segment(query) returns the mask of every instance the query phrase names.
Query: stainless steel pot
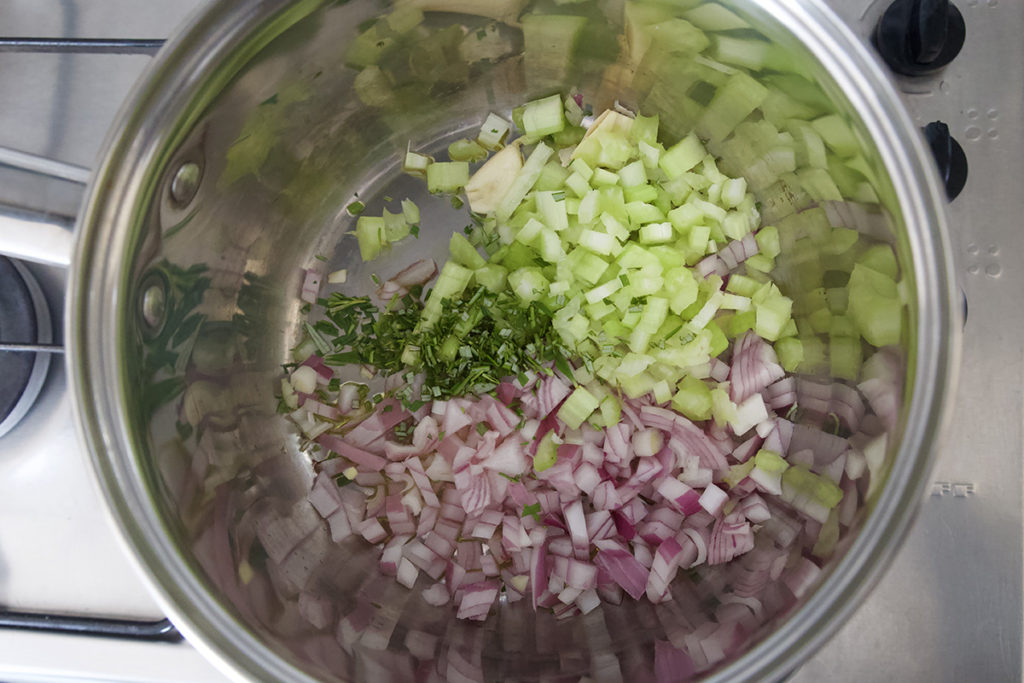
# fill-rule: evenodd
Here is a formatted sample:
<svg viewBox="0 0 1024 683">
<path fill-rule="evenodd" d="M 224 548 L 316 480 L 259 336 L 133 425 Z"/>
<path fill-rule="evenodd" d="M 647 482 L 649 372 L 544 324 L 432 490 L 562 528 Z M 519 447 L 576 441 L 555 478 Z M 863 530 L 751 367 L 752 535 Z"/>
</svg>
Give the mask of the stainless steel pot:
<svg viewBox="0 0 1024 683">
<path fill-rule="evenodd" d="M 652 642 L 684 633 L 715 578 L 706 574 L 693 586 L 691 603 L 664 609 L 626 603 L 561 623 L 518 605 L 504 605 L 483 626 L 459 623 L 447 608 L 433 608 L 377 571 L 374 550 L 359 541 L 336 545 L 306 500 L 312 473 L 287 422 L 275 412 L 274 383 L 298 335 L 300 270 L 322 255 L 357 278 L 367 274 L 353 248 L 348 202 L 422 194 L 413 182 L 393 177 L 406 144 L 430 150 L 477 126 L 487 111 L 507 112 L 531 96 L 575 86 L 600 107 L 615 99 L 662 116 L 663 126 L 685 133 L 692 104 L 714 93 L 714 74 L 689 82 L 690 90 L 657 84 L 616 63 L 623 5 L 615 0 L 529 7 L 526 0 L 412 0 L 433 27 L 462 24 L 472 32 L 498 22 L 492 63 L 467 66 L 418 44 L 403 56 L 410 77 L 366 90 L 343 61 L 358 32 L 380 13 L 379 3 L 266 0 L 241 3 L 216 1 L 163 49 L 123 110 L 91 182 L 78 230 L 69 288 L 69 362 L 79 423 L 113 514 L 170 617 L 190 641 L 237 676 L 259 680 L 404 680 L 425 675 L 410 651 L 487 680 L 638 679 L 650 668 Z M 904 273 L 908 303 L 905 388 L 899 430 L 890 441 L 888 475 L 799 609 L 774 615 L 738 656 L 707 671 L 711 680 L 777 680 L 793 670 L 843 623 L 891 560 L 921 500 L 953 382 L 959 344 L 958 302 L 939 186 L 920 138 L 878 65 L 835 16 L 815 0 L 722 1 L 773 45 L 775 63 L 751 74 L 759 80 L 800 85 L 817 105 L 849 122 L 865 165 L 864 180 L 876 194 Z M 517 17 L 535 11 L 584 14 L 589 18 L 569 66 L 554 66 L 523 52 Z M 425 250 L 440 256 L 463 215 L 437 199 L 425 199 L 424 233 L 417 243 L 395 249 L 396 263 Z M 811 201 L 795 185 L 790 195 L 797 206 Z M 346 617 L 369 604 L 366 624 Z M 668 2 L 682 11 L 698 2 Z"/>
</svg>

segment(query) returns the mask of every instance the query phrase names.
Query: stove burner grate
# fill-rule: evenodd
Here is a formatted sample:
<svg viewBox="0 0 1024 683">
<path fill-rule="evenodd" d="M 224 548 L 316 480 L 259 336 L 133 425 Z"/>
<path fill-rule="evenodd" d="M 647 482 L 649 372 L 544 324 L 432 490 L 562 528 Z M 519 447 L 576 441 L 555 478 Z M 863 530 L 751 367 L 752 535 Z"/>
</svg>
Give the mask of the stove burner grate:
<svg viewBox="0 0 1024 683">
<path fill-rule="evenodd" d="M 27 268 L 19 262 L 0 256 L 0 437 L 8 432 L 26 415 L 38 396 L 46 377 L 52 350 L 52 326 L 49 309 L 41 289 Z"/>
</svg>

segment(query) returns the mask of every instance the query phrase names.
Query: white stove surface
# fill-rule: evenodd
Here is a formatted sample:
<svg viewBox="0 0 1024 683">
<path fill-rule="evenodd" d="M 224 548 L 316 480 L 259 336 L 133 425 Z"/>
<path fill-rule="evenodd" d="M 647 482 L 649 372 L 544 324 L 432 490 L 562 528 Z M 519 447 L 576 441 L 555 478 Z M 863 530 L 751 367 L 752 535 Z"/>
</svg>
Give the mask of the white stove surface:
<svg viewBox="0 0 1024 683">
<path fill-rule="evenodd" d="M 1024 80 L 1023 3 L 1006 0 L 958 0 L 968 26 L 965 50 L 937 77 L 901 85 L 907 103 L 921 124 L 941 118 L 964 146 L 971 166 L 967 190 L 949 209 L 970 309 L 955 417 L 936 472 L 936 484 L 904 548 L 876 590 L 836 637 L 792 677 L 795 682 L 887 680 L 914 682 L 1022 680 L 1022 451 L 1024 356 L 1024 316 L 1019 301 L 1024 275 L 1003 258 L 1024 252 L 1024 233 L 1017 224 L 1024 213 L 1024 118 L 1021 91 Z M 163 616 L 111 526 L 73 428 L 63 366 L 55 362 L 38 404 L 22 424 L 0 441 L 0 608 L 156 620 Z M 0 53 L 0 145 L 86 166 L 91 165 L 115 113 L 149 57 L 107 55 L 34 55 Z M 226 680 L 187 643 L 147 642 L 0 629 L 0 681 L 209 681 Z M 4 0 L 0 7 L 0 32 L 3 36 L 164 38 L 203 0 L 58 0 Z M 77 211 L 81 189 L 69 183 L 49 181 L 0 167 L 0 201 L 71 216 Z M 889 0 L 829 0 L 833 7 L 863 36 Z M 58 269 L 31 265 L 55 310 L 56 337 L 60 338 L 64 274 Z"/>
<path fill-rule="evenodd" d="M 62 357 L 56 356 L 37 403 L 23 421 L 0 441 L 0 607 L 11 611 L 152 621 L 165 618 L 114 528 L 75 432 Z M 150 58 L 145 56 L 28 54 L 0 53 L 0 90 L 6 103 L 0 110 L 0 145 L 84 166 L 91 166 L 116 112 Z M 153 642 L 0 628 L 0 680 L 13 683 L 17 681 L 125 681 L 140 682 L 223 681 L 227 679 L 187 643 Z M 97 37 L 165 38 L 201 1 L 141 2 L 137 0 L 106 0 L 39 2 L 32 0 L 5 0 L 0 6 L 0 34 L 6 37 Z M 71 216 L 78 210 L 81 187 L 8 169 L 0 169 L 0 202 Z M 41 285 L 51 306 L 56 338 L 61 340 L 65 273 L 57 268 L 26 264 Z"/>
</svg>

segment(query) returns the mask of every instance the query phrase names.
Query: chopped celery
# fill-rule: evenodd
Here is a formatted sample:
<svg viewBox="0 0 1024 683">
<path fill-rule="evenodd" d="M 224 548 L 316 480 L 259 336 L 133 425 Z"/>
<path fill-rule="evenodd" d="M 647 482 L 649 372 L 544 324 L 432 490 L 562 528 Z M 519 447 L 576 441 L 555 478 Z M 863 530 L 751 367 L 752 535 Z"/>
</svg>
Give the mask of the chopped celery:
<svg viewBox="0 0 1024 683">
<path fill-rule="evenodd" d="M 729 279 L 726 289 L 729 292 L 746 297 L 752 297 L 760 286 L 758 282 L 740 274 L 733 274 Z"/>
<path fill-rule="evenodd" d="M 542 259 L 548 263 L 556 264 L 565 258 L 565 253 L 563 245 L 557 233 L 546 227 L 540 233 L 538 240 L 537 248 Z"/>
<path fill-rule="evenodd" d="M 778 229 L 773 226 L 765 226 L 754 235 L 757 242 L 759 253 L 768 258 L 776 258 L 781 252 L 779 233 Z"/>
<path fill-rule="evenodd" d="M 800 339 L 793 337 L 787 337 L 777 341 L 774 346 L 777 355 L 780 363 L 786 372 L 795 372 L 800 366 L 803 361 L 803 344 Z"/>
<path fill-rule="evenodd" d="M 707 324 L 705 329 L 711 332 L 708 351 L 710 356 L 716 357 L 723 353 L 729 346 L 729 340 L 725 333 L 714 319 Z"/>
<path fill-rule="evenodd" d="M 613 279 L 586 292 L 584 297 L 588 303 L 593 304 L 604 301 L 606 299 L 622 287 L 621 281 L 617 279 Z"/>
<path fill-rule="evenodd" d="M 399 241 L 410 234 L 410 226 L 406 221 L 404 214 L 398 213 L 393 213 L 385 210 L 383 211 L 384 229 L 385 232 L 384 239 L 386 243 L 393 243 Z"/>
<path fill-rule="evenodd" d="M 584 247 L 597 254 L 605 256 L 618 254 L 622 249 L 618 241 L 611 235 L 593 230 L 585 229 L 580 233 L 579 240 L 579 244 Z"/>
<path fill-rule="evenodd" d="M 702 143 L 694 134 L 691 134 L 665 151 L 659 159 L 659 166 L 670 179 L 677 178 L 694 167 L 705 157 L 707 153 Z"/>
<path fill-rule="evenodd" d="M 614 173 L 613 172 L 603 168 L 596 168 L 591 179 L 591 184 L 595 187 L 610 186 L 619 184 L 619 176 Z"/>
<path fill-rule="evenodd" d="M 483 257 L 479 254 L 474 246 L 468 242 L 462 234 L 456 232 L 452 234 L 450 241 L 449 249 L 452 259 L 460 265 L 473 270 L 484 268 L 487 264 Z"/>
<path fill-rule="evenodd" d="M 658 144 L 658 133 L 659 119 L 657 115 L 651 117 L 638 115 L 634 120 L 630 130 L 630 135 L 631 139 L 638 143 L 644 143 L 651 147 Z"/>
<path fill-rule="evenodd" d="M 750 230 L 750 221 L 748 216 L 735 211 L 730 211 L 720 224 L 725 235 L 731 240 L 740 240 L 748 234 Z"/>
<path fill-rule="evenodd" d="M 542 216 L 547 227 L 555 231 L 561 231 L 568 228 L 568 216 L 566 210 L 564 199 L 556 199 L 553 192 L 548 191 L 546 192 L 538 192 L 536 195 L 537 207 Z"/>
<path fill-rule="evenodd" d="M 656 381 L 648 372 L 642 372 L 626 377 L 619 377 L 618 382 L 624 393 L 630 398 L 636 399 L 646 394 L 652 390 Z"/>
<path fill-rule="evenodd" d="M 429 165 L 434 161 L 431 157 L 413 152 L 407 151 L 404 161 L 403 170 L 407 173 L 415 175 L 425 176 Z"/>
<path fill-rule="evenodd" d="M 642 162 L 638 160 L 625 166 L 618 171 L 621 186 L 625 188 L 630 188 L 647 185 L 647 176 L 645 168 Z"/>
<path fill-rule="evenodd" d="M 588 182 L 590 181 L 594 171 L 583 159 L 575 159 L 569 164 L 569 169 L 581 177 Z"/>
<path fill-rule="evenodd" d="M 582 424 L 599 406 L 599 400 L 584 387 L 578 386 L 565 401 L 560 408 L 557 415 L 570 429 L 578 429 Z"/>
<path fill-rule="evenodd" d="M 639 202 L 646 203 L 652 203 L 656 206 L 661 197 L 656 186 L 647 184 L 626 188 L 624 192 L 624 198 L 627 203 Z M 658 208 L 664 213 L 664 209 Z"/>
<path fill-rule="evenodd" d="M 577 173 L 573 172 L 566 180 L 565 183 L 566 187 L 572 191 L 577 197 L 581 199 L 585 197 L 591 190 L 590 186 L 586 178 Z"/>
<path fill-rule="evenodd" d="M 502 146 L 510 130 L 511 124 L 503 118 L 493 113 L 489 113 L 481 127 L 475 141 L 485 148 L 491 150 L 495 150 Z"/>
<path fill-rule="evenodd" d="M 724 427 L 736 420 L 737 416 L 736 407 L 729 398 L 728 390 L 719 387 L 711 390 L 711 401 L 712 405 L 711 414 L 717 426 Z"/>
<path fill-rule="evenodd" d="M 420 221 L 420 211 L 417 205 L 412 200 L 406 199 L 401 200 L 402 214 L 405 221 L 410 225 L 417 225 Z"/>
<path fill-rule="evenodd" d="M 489 263 L 474 271 L 473 276 L 476 282 L 491 292 L 496 293 L 504 289 L 506 285 L 508 273 L 507 269 L 499 265 Z"/>
<path fill-rule="evenodd" d="M 557 453 L 560 440 L 554 431 L 549 431 L 540 441 L 533 459 L 533 467 L 536 472 L 542 472 L 553 466 L 557 460 Z"/>
<path fill-rule="evenodd" d="M 641 243 L 646 245 L 661 244 L 669 242 L 673 239 L 673 231 L 672 224 L 667 222 L 651 223 L 641 226 L 639 233 L 639 239 Z"/>
<path fill-rule="evenodd" d="M 771 474 L 780 474 L 786 471 L 789 467 L 789 463 L 777 452 L 764 449 L 760 449 L 755 455 L 753 459 L 755 466 L 759 469 Z"/>
<path fill-rule="evenodd" d="M 498 205 L 495 212 L 499 221 L 507 221 L 511 216 L 514 210 L 518 207 L 539 177 L 545 165 L 554 152 L 551 148 L 540 142 L 515 176 Z"/>
<path fill-rule="evenodd" d="M 449 156 L 452 161 L 459 161 L 476 162 L 481 161 L 487 157 L 487 150 L 477 142 L 466 139 L 460 139 L 451 143 L 448 148 L 448 152 Z"/>
<path fill-rule="evenodd" d="M 524 107 L 522 118 L 525 135 L 538 138 L 561 131 L 565 126 L 563 105 L 559 95 L 553 95 L 549 97 L 527 103 Z"/>
<path fill-rule="evenodd" d="M 678 390 L 672 399 L 671 404 L 673 408 L 692 420 L 706 420 L 711 417 L 712 405 L 711 390 L 704 381 L 687 375 L 677 385 Z"/>
<path fill-rule="evenodd" d="M 616 397 L 611 394 L 601 400 L 599 407 L 602 418 L 607 426 L 614 426 L 621 420 L 621 405 Z"/>
<path fill-rule="evenodd" d="M 673 397 L 672 388 L 666 380 L 660 380 L 655 383 L 652 392 L 656 404 L 667 404 Z"/>
<path fill-rule="evenodd" d="M 563 149 L 571 147 L 581 142 L 584 135 L 585 135 L 586 129 L 580 126 L 567 126 L 561 130 L 552 134 L 551 137 L 554 143 Z"/>
<path fill-rule="evenodd" d="M 774 341 L 780 338 L 783 329 L 790 319 L 792 306 L 792 300 L 782 295 L 778 294 L 756 304 L 756 317 L 755 332 L 765 340 Z"/>
<path fill-rule="evenodd" d="M 427 178 L 428 190 L 432 193 L 454 193 L 466 186 L 469 180 L 469 164 L 464 161 L 455 161 L 451 162 L 436 162 L 429 165 L 427 169 Z"/>
<path fill-rule="evenodd" d="M 631 202 L 625 205 L 626 211 L 631 223 L 636 226 L 648 223 L 664 221 L 666 216 L 654 205 L 643 202 Z"/>
<path fill-rule="evenodd" d="M 582 197 L 577 214 L 578 221 L 582 224 L 590 224 L 597 220 L 600 207 L 600 193 L 596 190 L 592 190 Z"/>
<path fill-rule="evenodd" d="M 531 217 L 527 221 L 519 230 L 515 236 L 515 240 L 526 245 L 532 244 L 544 228 L 544 224 L 536 219 Z"/>
<path fill-rule="evenodd" d="M 508 274 L 508 282 L 511 289 L 524 302 L 536 301 L 545 295 L 549 287 L 549 283 L 538 267 L 522 267 Z"/>
<path fill-rule="evenodd" d="M 356 235 L 359 246 L 361 259 L 366 262 L 377 258 L 386 245 L 385 238 L 385 223 L 382 217 L 359 216 L 356 226 Z"/>
</svg>

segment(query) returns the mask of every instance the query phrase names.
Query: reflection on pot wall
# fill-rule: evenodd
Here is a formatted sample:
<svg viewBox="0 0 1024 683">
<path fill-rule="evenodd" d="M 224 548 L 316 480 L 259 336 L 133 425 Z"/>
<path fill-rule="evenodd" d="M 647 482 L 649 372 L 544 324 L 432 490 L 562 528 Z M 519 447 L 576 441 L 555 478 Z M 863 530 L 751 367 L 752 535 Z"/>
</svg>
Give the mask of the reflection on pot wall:
<svg viewBox="0 0 1024 683">
<path fill-rule="evenodd" d="M 898 302 L 895 288 L 909 262 L 888 180 L 872 146 L 799 47 L 774 26 L 769 40 L 723 6 L 634 2 L 526 3 L 519 0 L 488 2 L 405 2 L 380 17 L 371 2 L 322 7 L 266 45 L 201 116 L 171 160 L 148 208 L 145 232 L 139 235 L 133 305 L 124 319 L 136 342 L 128 360 L 133 384 L 126 388 L 154 493 L 169 524 L 223 602 L 245 626 L 313 676 L 351 680 L 431 678 L 509 680 L 585 675 L 600 680 L 645 680 L 660 663 L 683 676 L 712 669 L 740 655 L 794 608 L 819 564 L 828 571 L 848 547 L 886 468 L 884 434 L 897 441 L 904 347 L 913 343 L 912 315 L 897 314 L 903 329 L 866 332 L 857 303 L 847 300 L 848 282 L 876 245 L 895 245 L 901 265 L 876 283 L 878 299 Z M 488 111 L 506 116 L 527 98 L 576 89 L 595 113 L 617 104 L 659 118 L 666 142 L 696 129 L 727 174 L 746 178 L 763 224 L 777 227 L 782 249 L 775 274 L 783 293 L 792 298 L 800 354 L 793 420 L 850 439 L 850 469 L 870 467 L 870 477 L 841 477 L 846 502 L 830 521 L 840 539 L 810 559 L 792 541 L 815 525 L 779 504 L 757 536 L 758 552 L 733 563 L 681 572 L 668 603 L 622 601 L 564 621 L 503 596 L 484 624 L 456 621 L 451 606 L 435 607 L 378 571 L 379 549 L 352 535 L 338 543 L 307 499 L 320 453 L 278 412 L 281 368 L 303 336 L 302 269 L 348 270 L 350 283 L 368 283 L 371 271 L 391 273 L 416 256 L 446 254 L 449 232 L 469 222 L 468 214 L 398 173 L 407 146 L 440 156 L 450 140 L 473 134 Z M 360 262 L 347 206 L 358 200 L 370 211 L 415 194 L 423 212 L 422 234 L 374 264 Z M 855 344 L 856 368 L 841 364 L 834 354 Z"/>
</svg>

